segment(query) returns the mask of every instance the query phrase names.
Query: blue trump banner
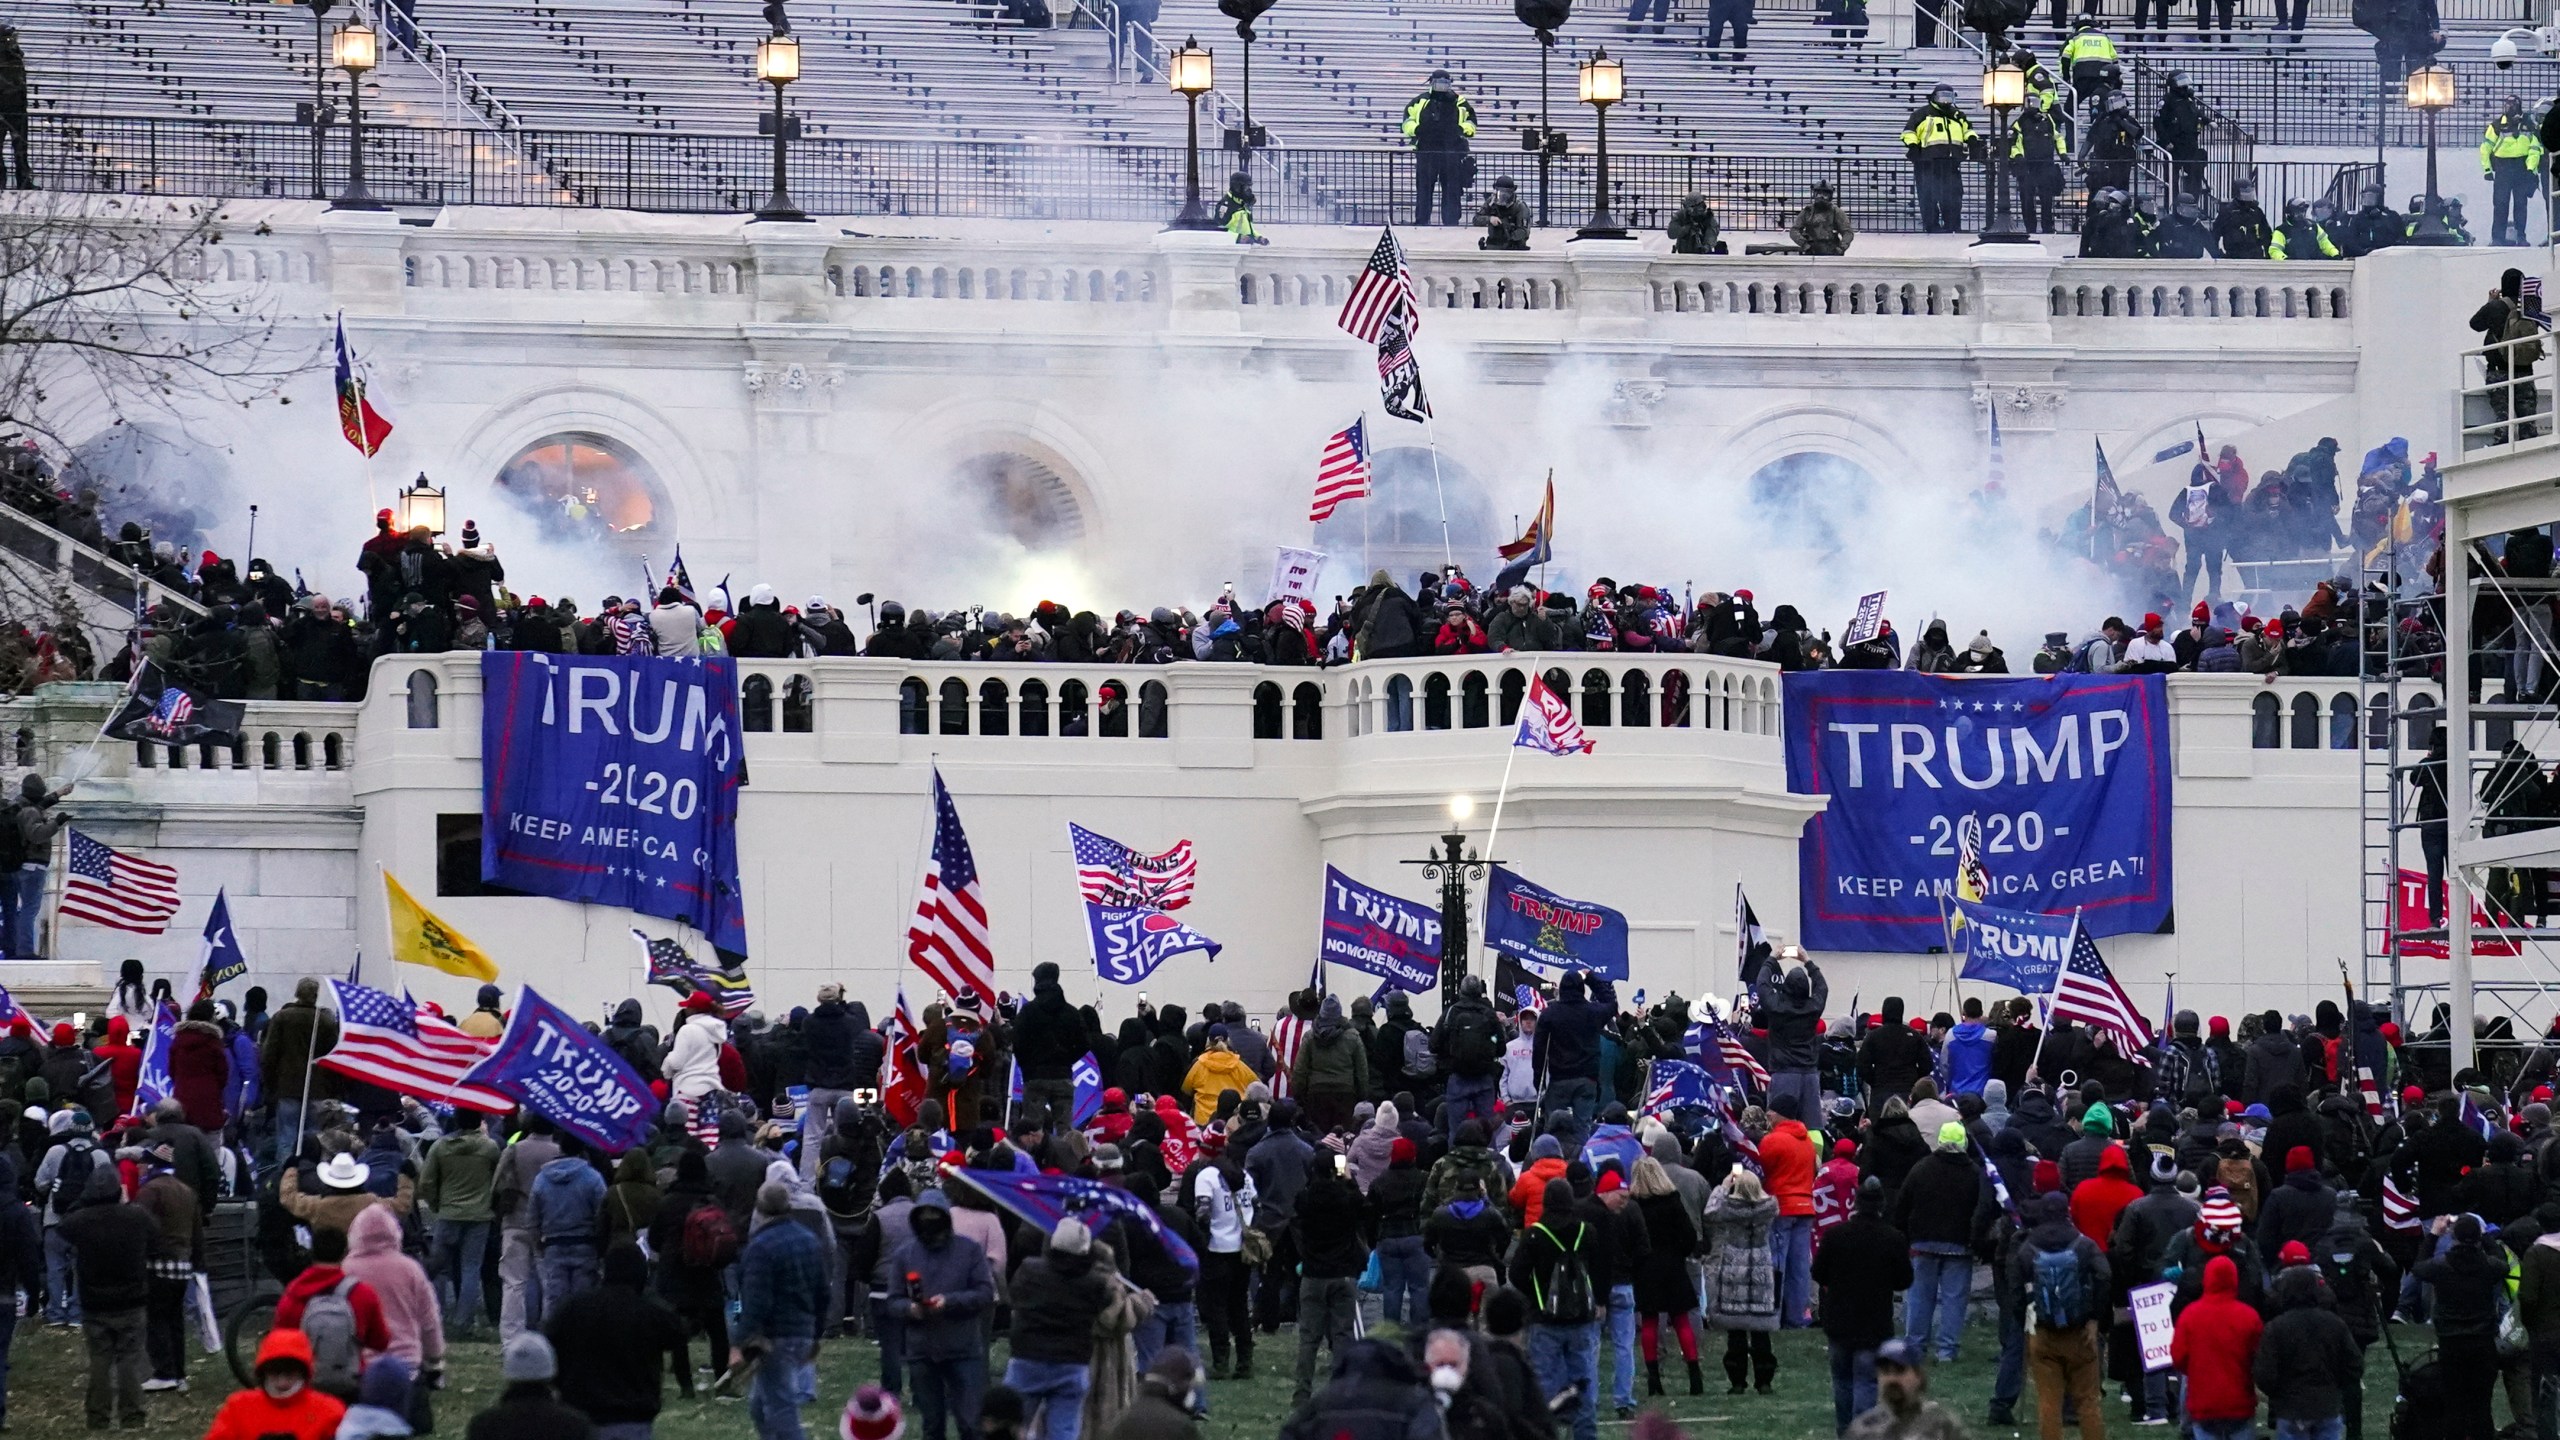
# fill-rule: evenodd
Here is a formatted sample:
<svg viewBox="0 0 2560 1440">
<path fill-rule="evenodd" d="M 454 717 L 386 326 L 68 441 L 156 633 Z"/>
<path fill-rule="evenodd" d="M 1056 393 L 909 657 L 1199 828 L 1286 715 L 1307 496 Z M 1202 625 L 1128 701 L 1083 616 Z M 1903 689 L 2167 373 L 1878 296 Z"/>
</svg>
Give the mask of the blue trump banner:
<svg viewBox="0 0 2560 1440">
<path fill-rule="evenodd" d="M 1205 949 L 1213 960 L 1223 947 L 1160 909 L 1149 907 L 1123 907 L 1086 903 L 1088 932 L 1097 973 L 1106 980 L 1122 984 L 1141 984 L 1169 955 Z"/>
<path fill-rule="evenodd" d="M 175 1034 L 180 1022 L 180 1015 L 174 1003 L 164 1000 L 157 1008 L 153 1025 L 144 1047 L 133 1100 L 128 1114 L 145 1116 L 153 1106 L 175 1094 L 170 1064 Z"/>
<path fill-rule="evenodd" d="M 1960 978 L 1995 984 L 2040 997 L 2052 993 L 2057 975 L 2071 948 L 2074 919 L 2068 914 L 2058 916 L 2006 910 L 1971 902 L 1951 901 L 1951 930 L 1964 958 Z"/>
<path fill-rule="evenodd" d="M 1073 1103 L 1073 1126 L 1081 1129 L 1102 1111 L 1104 1086 L 1098 1062 L 1092 1052 L 1088 1050 L 1071 1067 Z M 1017 1091 L 1015 1099 L 1019 1100 L 1019 1083 L 1017 1066 Z"/>
<path fill-rule="evenodd" d="M 949 1181 L 966 1184 L 1043 1235 L 1053 1231 L 1059 1220 L 1073 1216 L 1097 1232 L 1116 1219 L 1143 1228 L 1157 1239 L 1176 1263 L 1195 1276 L 1201 1266 L 1197 1254 L 1181 1235 L 1165 1227 L 1154 1205 L 1134 1194 L 1097 1179 L 1021 1171 L 1008 1172 L 955 1168 L 943 1171 Z"/>
<path fill-rule="evenodd" d="M 1491 869 L 1485 924 L 1484 945 L 1522 961 L 1551 969 L 1591 971 L 1616 981 L 1628 979 L 1628 927 L 1623 914 L 1611 908 L 1564 897 L 1530 883 L 1499 864 Z"/>
<path fill-rule="evenodd" d="M 620 1154 L 648 1142 L 659 1107 L 643 1079 L 622 1058 L 568 1014 L 526 987 L 495 1049 L 461 1078 L 462 1085 L 493 1089 L 607 1154 Z"/>
<path fill-rule="evenodd" d="M 535 652 L 483 653 L 483 880 L 534 894 L 614 906 L 691 923 L 723 951 L 747 953 L 734 827 L 743 774 L 735 664 L 725 655 L 682 660 L 632 656 L 559 656 Z"/>
<path fill-rule="evenodd" d="M 1319 960 L 1340 964 L 1381 978 L 1389 986 L 1415 994 L 1426 993 L 1438 986 L 1443 927 L 1436 908 L 1408 901 L 1359 883 L 1328 864 L 1324 879 L 1324 903 L 1320 935 Z"/>
<path fill-rule="evenodd" d="M 1828 796 L 1828 806 L 1808 823 L 1799 842 L 1801 940 L 1807 949 L 1920 952 L 1946 944 L 1939 900 L 1953 898 L 1959 860 L 1969 847 L 1987 880 L 1986 899 L 2026 911 L 2082 911 L 2092 935 L 2158 932 L 2172 913 L 2170 778 L 2164 679 L 2157 675 L 1958 678 L 1889 671 L 1833 670 L 1785 676 L 1786 766 L 1790 791 Z"/>
</svg>

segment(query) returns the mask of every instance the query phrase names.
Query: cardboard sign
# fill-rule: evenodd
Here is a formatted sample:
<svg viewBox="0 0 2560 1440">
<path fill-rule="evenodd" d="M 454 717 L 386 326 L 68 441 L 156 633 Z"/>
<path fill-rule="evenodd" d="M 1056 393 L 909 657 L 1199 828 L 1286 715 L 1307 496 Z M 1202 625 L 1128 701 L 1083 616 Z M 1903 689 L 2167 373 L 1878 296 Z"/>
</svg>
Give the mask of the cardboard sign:
<svg viewBox="0 0 2560 1440">
<path fill-rule="evenodd" d="M 2170 1307 L 2176 1290 L 2174 1283 L 2161 1282 L 2133 1288 L 2128 1293 L 2146 1373 L 2170 1369 L 2174 1326 Z"/>
</svg>

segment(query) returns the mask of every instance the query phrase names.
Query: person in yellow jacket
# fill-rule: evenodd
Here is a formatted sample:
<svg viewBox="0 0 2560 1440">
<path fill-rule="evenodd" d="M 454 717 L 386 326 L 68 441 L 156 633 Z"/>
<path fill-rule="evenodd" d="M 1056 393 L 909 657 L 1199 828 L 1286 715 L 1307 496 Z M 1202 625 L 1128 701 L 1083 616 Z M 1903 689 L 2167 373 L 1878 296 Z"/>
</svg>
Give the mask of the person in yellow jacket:
<svg viewBox="0 0 2560 1440">
<path fill-rule="evenodd" d="M 2049 86 L 2041 91 L 2031 90 L 2012 127 L 2010 170 L 2018 187 L 2023 222 L 2031 233 L 2055 232 L 2055 205 L 2062 186 L 2064 165 L 2071 153 L 2071 138 L 2067 114 L 2062 111 L 2057 95 Z"/>
<path fill-rule="evenodd" d="M 2117 76 L 2118 50 L 2105 31 L 2103 16 L 2085 13 L 2079 19 L 2074 33 L 2061 50 L 2060 61 L 2079 99 L 2085 102 L 2100 91 L 2113 85 Z"/>
<path fill-rule="evenodd" d="M 1472 177 L 1473 161 L 1468 152 L 1477 124 L 1471 100 L 1456 90 L 1449 71 L 1442 69 L 1431 72 L 1426 91 L 1412 99 L 1404 109 L 1400 130 L 1415 148 L 1417 193 L 1415 225 L 1430 225 L 1434 187 L 1439 187 L 1441 224 L 1458 225 L 1462 196 Z"/>
<path fill-rule="evenodd" d="M 2275 228 L 2266 257 L 2273 260 L 2307 260 L 2339 258 L 2342 253 L 2324 228 L 2310 217 L 2308 201 L 2298 200 L 2286 201 L 2283 222 Z"/>
<path fill-rule="evenodd" d="M 1914 170 L 1914 184 L 1924 232 L 1951 233 L 1961 228 L 1964 193 L 1961 162 L 1981 148 L 1968 119 L 1956 106 L 1953 86 L 1943 83 L 1934 87 L 1926 104 L 1912 112 L 1901 137 Z"/>
<path fill-rule="evenodd" d="M 2506 96 L 2501 111 L 2487 125 L 2479 150 L 2484 176 L 2493 186 L 2492 244 L 2521 246 L 2528 243 L 2528 203 L 2537 190 L 2544 154 L 2536 122 L 2527 112 L 2520 96 Z"/>
<path fill-rule="evenodd" d="M 1206 1049 L 1185 1076 L 1180 1088 L 1192 1097 L 1195 1122 L 1206 1124 L 1214 1115 L 1222 1092 L 1232 1089 L 1241 1096 L 1261 1078 L 1246 1062 L 1229 1048 L 1227 1026 L 1213 1023 L 1206 1032 Z"/>
</svg>

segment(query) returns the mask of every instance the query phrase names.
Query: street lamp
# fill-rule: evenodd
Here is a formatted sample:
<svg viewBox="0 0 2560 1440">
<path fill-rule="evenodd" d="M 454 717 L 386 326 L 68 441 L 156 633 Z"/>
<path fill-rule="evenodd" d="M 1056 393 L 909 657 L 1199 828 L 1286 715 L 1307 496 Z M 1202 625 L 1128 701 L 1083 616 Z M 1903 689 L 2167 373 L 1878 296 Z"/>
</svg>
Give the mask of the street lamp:
<svg viewBox="0 0 2560 1440">
<path fill-rule="evenodd" d="M 333 119 L 333 110 L 326 96 L 326 76 L 331 48 L 325 25 L 325 17 L 334 6 L 336 0 L 280 0 L 280 2 L 307 6 L 313 12 L 315 43 L 314 94 L 312 101 L 297 103 L 297 120 L 312 127 L 311 151 L 312 163 L 310 198 L 324 199 L 325 133 Z"/>
<path fill-rule="evenodd" d="M 1577 239 L 1628 239 L 1628 231 L 1614 220 L 1609 204 L 1608 154 L 1606 142 L 1606 111 L 1624 98 L 1622 63 L 1606 55 L 1605 49 L 1597 49 L 1579 66 L 1579 99 L 1594 108 L 1597 128 L 1595 155 L 1595 188 L 1593 208 L 1589 222 L 1577 232 Z"/>
<path fill-rule="evenodd" d="M 444 533 L 446 525 L 446 492 L 431 485 L 422 470 L 411 488 L 396 493 L 396 521 L 398 529 L 404 534 L 422 525 L 435 535 Z"/>
<path fill-rule="evenodd" d="M 330 62 L 348 76 L 349 100 L 350 163 L 346 185 L 341 195 L 328 206 L 333 210 L 382 210 L 388 207 L 369 195 L 365 179 L 364 141 L 361 117 L 361 88 L 364 75 L 376 68 L 379 59 L 377 33 L 358 19 L 339 27 L 332 38 Z"/>
<path fill-rule="evenodd" d="M 1175 230 L 1206 230 L 1218 228 L 1201 203 L 1197 114 L 1199 97 L 1214 88 L 1214 60 L 1211 51 L 1199 46 L 1195 36 L 1186 40 L 1184 46 L 1168 54 L 1168 89 L 1186 98 L 1188 126 L 1184 206 L 1168 227 Z"/>
<path fill-rule="evenodd" d="M 2025 102 L 2026 75 L 2012 60 L 2004 57 L 1999 63 L 1985 70 L 1982 77 L 1982 102 L 1995 119 L 1991 150 L 1991 205 L 1985 228 L 1979 232 L 1975 243 L 2035 243 L 2011 208 L 2009 181 L 2010 122 L 2013 112 Z"/>
<path fill-rule="evenodd" d="M 1217 0 L 1220 12 L 1236 21 L 1235 30 L 1242 44 L 1243 64 L 1241 97 L 1242 115 L 1241 128 L 1224 131 L 1224 142 L 1227 148 L 1239 152 L 1239 169 L 1249 169 L 1252 152 L 1268 144 L 1267 130 L 1253 122 L 1251 105 L 1253 92 L 1251 58 L 1254 42 L 1259 38 L 1253 22 L 1275 5 L 1276 0 Z"/>
<path fill-rule="evenodd" d="M 755 54 L 756 78 L 772 86 L 774 99 L 770 121 L 773 138 L 772 187 L 766 202 L 752 217 L 757 222 L 806 222 L 810 218 L 795 205 L 787 190 L 787 155 L 793 124 L 785 109 L 784 87 L 801 77 L 800 41 L 788 33 L 774 33 L 759 41 Z"/>
<path fill-rule="evenodd" d="M 2437 168 L 2437 115 L 2455 104 L 2457 96 L 2454 70 L 2444 65 L 2430 65 L 2411 70 L 2406 79 L 2405 103 L 2422 114 L 2427 160 L 2424 214 L 2410 231 L 2406 242 L 2415 245 L 2453 245 L 2459 242 L 2442 220 L 2443 205 L 2439 195 Z"/>
<path fill-rule="evenodd" d="M 1539 48 L 1540 72 L 1540 105 L 1537 127 L 1522 130 L 1522 148 L 1538 158 L 1538 225 L 1543 228 L 1549 224 L 1549 198 L 1552 158 L 1567 152 L 1566 136 L 1549 123 L 1549 58 L 1557 42 L 1555 32 L 1569 20 L 1571 0 L 1514 0 L 1515 17 L 1533 30 Z"/>
<path fill-rule="evenodd" d="M 1440 881 L 1442 934 L 1440 982 L 1443 999 L 1454 997 L 1467 972 L 1469 949 L 1468 936 L 1469 880 L 1484 880 L 1493 861 L 1466 849 L 1461 827 L 1474 811 L 1471 796 L 1457 795 L 1449 803 L 1451 830 L 1439 837 L 1441 848 L 1422 860 L 1406 860 L 1399 863 L 1421 866 L 1425 879 Z"/>
</svg>

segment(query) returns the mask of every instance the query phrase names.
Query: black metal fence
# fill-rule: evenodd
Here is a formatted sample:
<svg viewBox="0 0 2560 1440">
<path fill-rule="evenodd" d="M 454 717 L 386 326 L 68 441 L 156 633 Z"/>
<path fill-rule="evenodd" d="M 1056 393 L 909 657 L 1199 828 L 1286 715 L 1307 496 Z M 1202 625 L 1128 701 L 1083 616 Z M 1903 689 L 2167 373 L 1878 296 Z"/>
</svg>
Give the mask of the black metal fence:
<svg viewBox="0 0 2560 1440">
<path fill-rule="evenodd" d="M 737 213 L 755 209 L 770 187 L 771 141 L 753 134 L 522 131 L 381 127 L 365 132 L 371 193 L 396 204 L 611 208 L 670 213 Z M 791 145 L 789 189 L 802 208 L 821 215 L 1147 221 L 1170 218 L 1182 199 L 1185 157 L 1179 147 L 872 141 L 817 136 Z M 58 190 L 221 198 L 309 196 L 315 192 L 310 128 L 292 124 L 75 115 L 40 124 L 35 155 L 40 182 Z M 1658 230 L 1686 195 L 1704 195 L 1729 229 L 1781 230 L 1818 182 L 1828 182 L 1858 229 L 1885 233 L 1918 228 L 1909 163 L 1897 157 L 1750 155 L 1647 151 L 1610 156 L 1611 207 L 1621 224 Z M 1405 149 L 1264 150 L 1249 163 L 1262 225 L 1411 223 L 1417 217 L 1415 157 Z M 1543 193 L 1548 224 L 1576 227 L 1591 215 L 1597 159 L 1586 153 L 1551 158 L 1543 183 L 1537 157 L 1517 151 L 1479 151 L 1458 218 L 1467 225 L 1497 178 L 1511 178 L 1535 217 Z M 2339 184 L 2336 165 L 2217 161 L 2206 168 L 2210 193 L 2225 197 L 2241 174 L 2254 175 L 2271 214 L 2289 197 L 2315 198 Z M 343 128 L 326 134 L 317 192 L 334 195 L 344 186 L 347 137 Z M 1224 190 L 1231 154 L 1202 154 L 1204 200 Z M 1988 171 L 1967 166 L 1968 218 L 1979 219 L 1988 197 Z M 2166 189 L 2165 175 L 2138 183 L 2156 202 Z M 2081 197 L 2075 173 L 2062 205 L 2076 215 Z"/>
<path fill-rule="evenodd" d="M 2278 53 L 2270 56 L 2178 55 L 2155 63 L 2184 73 L 2215 108 L 2249 131 L 2257 145 L 2374 145 L 2378 135 L 2394 148 L 2425 144 L 2424 117 L 2405 106 L 2401 81 L 2384 82 L 2379 65 L 2299 60 Z M 2549 63 L 2528 60 L 2504 72 L 2487 60 L 2445 60 L 2456 79 L 2457 104 L 2437 116 L 2439 143 L 2452 151 L 2476 148 L 2484 127 L 2509 94 L 2525 99 L 2529 107 L 2549 99 L 2556 73 Z"/>
</svg>

